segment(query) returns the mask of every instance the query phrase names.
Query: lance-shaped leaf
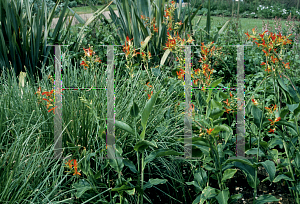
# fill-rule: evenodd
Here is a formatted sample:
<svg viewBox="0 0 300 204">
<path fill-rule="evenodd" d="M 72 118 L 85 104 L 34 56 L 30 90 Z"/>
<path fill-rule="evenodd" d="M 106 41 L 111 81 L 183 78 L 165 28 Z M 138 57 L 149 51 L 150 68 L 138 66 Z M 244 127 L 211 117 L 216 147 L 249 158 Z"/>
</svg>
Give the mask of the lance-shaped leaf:
<svg viewBox="0 0 300 204">
<path fill-rule="evenodd" d="M 153 95 L 150 99 L 151 100 L 148 100 L 143 111 L 142 115 L 141 122 L 143 129 L 142 134 L 141 132 L 140 138 L 143 140 L 145 137 L 146 127 L 149 116 L 155 103 L 159 93 L 160 93 L 161 90 L 158 91 L 158 92 Z"/>
<path fill-rule="evenodd" d="M 222 191 L 216 196 L 216 200 L 217 199 L 219 204 L 227 204 L 228 202 L 229 196 L 230 194 L 228 189 Z"/>
<path fill-rule="evenodd" d="M 137 142 L 134 148 L 135 151 L 142 151 L 146 149 L 150 146 L 158 148 L 157 147 L 157 143 L 156 145 L 155 141 L 151 141 L 143 140 L 138 142 Z"/>
<path fill-rule="evenodd" d="M 134 130 L 127 124 L 123 122 L 119 121 L 116 120 L 115 123 L 116 127 L 120 128 L 120 129 L 124 130 L 133 135 L 135 135 Z"/>
<path fill-rule="evenodd" d="M 145 168 L 146 164 L 152 161 L 156 158 L 158 157 L 167 156 L 171 155 L 176 156 L 184 155 L 184 153 L 173 151 L 175 150 L 167 149 L 160 149 L 156 150 L 150 153 L 151 154 L 147 156 L 144 161 L 143 169 Z"/>
<path fill-rule="evenodd" d="M 167 182 L 167 179 L 149 179 L 149 181 L 143 186 L 143 190 L 147 189 L 145 188 L 150 188 L 155 185 L 162 184 L 163 184 Z"/>
</svg>

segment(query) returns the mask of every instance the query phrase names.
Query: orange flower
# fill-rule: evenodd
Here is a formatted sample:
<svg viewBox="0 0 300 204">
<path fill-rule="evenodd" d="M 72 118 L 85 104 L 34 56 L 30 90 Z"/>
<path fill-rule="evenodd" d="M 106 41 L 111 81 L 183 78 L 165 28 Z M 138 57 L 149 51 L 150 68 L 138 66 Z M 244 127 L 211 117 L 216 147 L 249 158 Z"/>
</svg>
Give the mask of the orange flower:
<svg viewBox="0 0 300 204">
<path fill-rule="evenodd" d="M 74 163 L 73 167 L 74 165 L 74 169 L 75 171 L 73 175 L 81 175 L 77 170 L 78 166 L 77 168 L 77 162 L 75 158 L 73 161 Z"/>
<path fill-rule="evenodd" d="M 228 113 L 229 114 L 232 109 L 228 109 L 225 107 L 224 107 L 226 111 L 226 113 Z"/>
<path fill-rule="evenodd" d="M 42 95 L 50 96 L 53 92 L 54 90 L 49 91 L 51 92 L 43 92 Z"/>
<path fill-rule="evenodd" d="M 252 102 L 255 104 L 253 105 L 258 105 L 258 102 L 254 99 L 252 99 Z"/>
<path fill-rule="evenodd" d="M 230 97 L 233 97 L 232 93 L 230 91 Z"/>
<path fill-rule="evenodd" d="M 214 129 L 209 128 L 208 130 L 207 128 L 207 132 L 210 136 L 211 133 Z"/>
<path fill-rule="evenodd" d="M 275 129 L 276 128 L 272 129 L 271 129 L 267 132 L 274 133 Z"/>
<path fill-rule="evenodd" d="M 191 103 L 190 106 L 190 110 L 193 112 L 195 108 L 194 104 Z"/>
<path fill-rule="evenodd" d="M 149 93 L 148 96 L 148 101 L 150 99 L 153 94 L 153 91 L 151 91 L 151 96 Z"/>
<path fill-rule="evenodd" d="M 88 70 L 85 68 L 86 66 L 89 67 L 88 63 L 87 65 L 85 61 L 81 61 L 83 62 L 79 65 L 83 65 L 85 70 Z"/>
<path fill-rule="evenodd" d="M 149 88 L 153 86 L 148 84 L 151 82 L 149 82 L 146 84 Z"/>
<path fill-rule="evenodd" d="M 141 14 L 141 19 L 144 20 L 146 18 L 142 15 Z"/>
<path fill-rule="evenodd" d="M 180 79 L 184 77 L 184 73 L 185 73 L 183 69 L 180 69 L 179 73 L 177 70 L 176 72 L 178 76 L 178 79 Z"/>
<path fill-rule="evenodd" d="M 93 53 L 94 54 L 96 53 L 94 52 L 93 51 L 91 48 L 86 49 L 83 48 L 84 52 L 85 52 L 85 56 L 91 57 Z"/>
<path fill-rule="evenodd" d="M 55 113 L 55 109 L 56 108 L 58 107 L 54 107 L 54 108 L 52 108 L 49 110 L 47 111 L 50 112 L 53 110 L 54 115 Z"/>
<path fill-rule="evenodd" d="M 223 102 L 228 106 L 230 106 L 230 102 L 229 104 L 228 99 L 226 99 L 226 103 L 224 100 Z"/>
<path fill-rule="evenodd" d="M 270 119 L 268 119 L 271 123 L 271 125 L 274 125 L 276 121 L 277 123 L 280 119 L 281 121 L 281 117 L 279 117 L 274 120 L 274 121 Z"/>
<path fill-rule="evenodd" d="M 154 29 L 153 27 L 154 32 L 158 32 L 158 28 L 155 27 L 155 24 L 153 24 Z"/>
<path fill-rule="evenodd" d="M 65 163 L 71 170 L 73 165 L 71 164 L 73 160 L 69 160 L 69 161 Z"/>
<path fill-rule="evenodd" d="M 95 60 L 95 62 L 97 62 L 101 63 L 101 61 L 99 57 L 98 56 Z"/>
</svg>

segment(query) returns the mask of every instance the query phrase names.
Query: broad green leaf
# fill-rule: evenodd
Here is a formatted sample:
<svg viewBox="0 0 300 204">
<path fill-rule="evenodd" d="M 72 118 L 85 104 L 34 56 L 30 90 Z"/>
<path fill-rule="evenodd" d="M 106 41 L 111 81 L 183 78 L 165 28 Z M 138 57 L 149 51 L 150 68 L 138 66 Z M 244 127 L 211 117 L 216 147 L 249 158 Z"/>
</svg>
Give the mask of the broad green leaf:
<svg viewBox="0 0 300 204">
<path fill-rule="evenodd" d="M 129 167 L 130 170 L 134 173 L 138 173 L 138 172 L 135 166 L 132 161 L 128 160 L 129 159 L 124 159 L 123 161 L 125 166 Z"/>
<path fill-rule="evenodd" d="M 243 161 L 241 162 L 234 162 L 233 164 L 241 170 L 242 170 L 245 175 L 246 175 L 248 183 L 253 189 L 255 185 L 255 169 L 249 165 L 246 165 L 245 163 L 241 163 L 244 162 L 244 161 L 240 159 L 240 161 Z M 258 185 L 260 181 L 259 180 L 258 178 L 257 181 L 256 185 Z"/>
<path fill-rule="evenodd" d="M 231 132 L 232 129 L 228 126 L 226 125 L 218 125 L 214 127 L 214 129 L 211 134 L 215 135 L 220 134 L 218 133 L 222 131 L 227 132 Z"/>
<path fill-rule="evenodd" d="M 161 59 L 160 66 L 164 65 L 165 62 L 167 58 L 170 53 L 170 51 L 168 48 L 164 53 L 162 58 Z"/>
<path fill-rule="evenodd" d="M 209 156 L 209 150 L 210 148 L 206 146 L 197 144 L 192 144 L 193 146 L 199 149 L 207 156 Z"/>
<path fill-rule="evenodd" d="M 250 155 L 257 155 L 257 148 L 253 148 L 248 150 L 245 152 L 245 154 Z M 259 151 L 259 155 L 260 157 L 265 155 L 263 151 L 260 149 Z"/>
<path fill-rule="evenodd" d="M 150 99 L 151 100 L 148 100 L 143 111 L 141 121 L 141 125 L 142 123 L 143 130 L 140 136 L 142 140 L 145 138 L 146 125 L 151 111 L 152 111 L 152 109 L 161 90 L 160 90 L 154 94 Z"/>
<path fill-rule="evenodd" d="M 242 194 L 234 194 L 236 195 L 232 195 L 229 199 L 229 204 L 236 204 L 237 201 L 243 197 Z"/>
<path fill-rule="evenodd" d="M 146 140 L 142 140 L 142 141 L 137 142 L 134 148 L 135 151 L 142 151 L 146 149 L 150 146 L 158 148 L 157 147 L 157 143 L 156 145 L 155 141 L 151 141 L 151 142 Z"/>
<path fill-rule="evenodd" d="M 280 200 L 275 197 L 271 195 L 262 195 L 253 203 L 258 204 L 262 204 L 270 202 L 275 202 Z"/>
<path fill-rule="evenodd" d="M 223 121 L 228 120 L 225 118 L 221 118 L 214 120 L 213 123 L 214 126 L 221 124 Z M 229 127 L 228 126 L 228 128 L 229 128 Z"/>
<path fill-rule="evenodd" d="M 289 127 L 293 129 L 297 132 L 297 129 L 294 123 L 286 121 L 287 120 L 282 119 L 281 120 L 275 123 L 275 125 L 284 125 Z"/>
<path fill-rule="evenodd" d="M 163 184 L 167 182 L 167 179 L 149 179 L 149 181 L 143 186 L 143 190 L 147 189 L 145 188 L 150 188 L 155 185 L 162 184 Z"/>
<path fill-rule="evenodd" d="M 121 172 L 124 166 L 123 159 L 109 159 L 108 161 L 109 165 L 119 173 Z M 118 147 L 115 150 L 115 156 L 120 158 L 122 154 L 122 149 Z"/>
<path fill-rule="evenodd" d="M 76 190 L 75 194 L 76 198 L 80 198 L 85 192 L 92 189 L 92 187 L 88 181 L 84 179 L 82 179 L 80 180 L 74 184 L 73 183 L 73 188 L 77 189 Z"/>
<path fill-rule="evenodd" d="M 200 203 L 203 204 L 205 201 L 214 197 L 217 195 L 216 190 L 216 189 L 209 186 L 207 186 L 203 191 L 200 198 Z M 192 203 L 194 204 L 194 202 Z"/>
<path fill-rule="evenodd" d="M 125 185 L 120 186 L 122 187 L 116 187 L 110 190 L 112 191 L 116 191 L 120 192 L 134 189 L 132 187 Z"/>
<path fill-rule="evenodd" d="M 170 156 L 168 155 L 177 156 L 184 155 L 184 153 L 173 151 L 175 150 L 167 149 L 160 149 L 156 150 L 150 153 L 151 154 L 147 156 L 144 161 L 143 169 L 145 168 L 146 164 L 154 160 L 155 158 L 163 156 Z"/>
<path fill-rule="evenodd" d="M 277 79 L 280 85 L 284 90 L 288 92 L 288 89 L 283 80 L 278 76 Z"/>
<path fill-rule="evenodd" d="M 280 111 L 280 115 L 281 119 L 284 119 L 287 114 L 289 113 L 289 110 L 286 106 L 284 109 L 283 107 Z"/>
<path fill-rule="evenodd" d="M 216 200 L 217 199 L 219 204 L 227 204 L 228 202 L 229 196 L 230 194 L 228 189 L 222 191 L 216 196 Z"/>
<path fill-rule="evenodd" d="M 126 132 L 133 134 L 131 135 L 135 135 L 134 130 L 127 124 L 123 122 L 116 120 L 115 121 L 115 126 L 123 130 L 128 131 Z"/>
<path fill-rule="evenodd" d="M 229 96 L 223 92 L 221 91 L 220 90 L 219 95 L 224 99 L 229 99 L 231 97 Z"/>
<path fill-rule="evenodd" d="M 275 178 L 273 182 L 276 183 L 283 179 L 283 180 L 292 181 L 294 180 L 289 177 L 283 174 L 280 175 L 279 175 Z"/>
<path fill-rule="evenodd" d="M 278 158 L 278 150 L 276 149 L 271 149 L 273 150 L 269 150 L 269 155 L 271 155 L 271 156 L 273 160 L 273 161 L 277 162 Z"/>
<path fill-rule="evenodd" d="M 217 108 L 222 109 L 223 108 L 222 104 L 213 99 L 211 101 L 211 107 L 213 108 Z"/>
<path fill-rule="evenodd" d="M 223 78 L 223 77 L 220 78 L 214 81 L 210 84 L 209 88 L 214 88 L 219 84 L 222 82 Z"/>
<path fill-rule="evenodd" d="M 201 191 L 207 186 L 207 180 L 208 180 L 206 171 L 202 168 L 201 168 L 195 173 L 194 174 L 194 181 L 197 182 L 198 186 L 200 187 Z"/>
<path fill-rule="evenodd" d="M 259 128 L 260 128 L 260 124 L 262 119 L 262 112 L 259 108 L 254 105 L 252 107 L 252 111 L 251 109 L 252 114 L 254 117 L 254 124 Z"/>
<path fill-rule="evenodd" d="M 237 171 L 237 169 L 228 169 L 224 171 L 222 178 L 222 182 L 226 181 L 227 179 L 231 179 Z"/>
<path fill-rule="evenodd" d="M 130 110 L 130 115 L 133 117 L 137 117 L 139 113 L 139 109 L 137 104 L 134 102 L 133 103 L 133 104 Z"/>
<path fill-rule="evenodd" d="M 217 108 L 213 109 L 209 115 L 209 117 L 213 119 L 214 120 L 218 119 L 221 115 L 222 116 L 225 111 L 221 109 Z"/>
<path fill-rule="evenodd" d="M 271 160 L 267 160 L 263 162 L 260 162 L 260 164 L 262 164 L 266 170 L 269 175 L 270 180 L 272 183 L 275 177 L 276 169 L 274 162 L 270 161 Z"/>
<path fill-rule="evenodd" d="M 129 195 L 134 195 L 135 193 L 135 188 L 131 189 L 133 190 L 125 190 L 125 192 Z"/>
<path fill-rule="evenodd" d="M 291 112 L 295 112 L 293 111 L 298 108 L 299 104 L 300 103 L 296 104 L 286 104 Z"/>
<path fill-rule="evenodd" d="M 295 91 L 294 89 L 291 85 L 289 86 L 288 87 L 288 91 L 290 95 L 294 100 L 296 103 L 299 103 L 300 101 L 298 94 L 299 94 L 296 89 Z"/>
</svg>

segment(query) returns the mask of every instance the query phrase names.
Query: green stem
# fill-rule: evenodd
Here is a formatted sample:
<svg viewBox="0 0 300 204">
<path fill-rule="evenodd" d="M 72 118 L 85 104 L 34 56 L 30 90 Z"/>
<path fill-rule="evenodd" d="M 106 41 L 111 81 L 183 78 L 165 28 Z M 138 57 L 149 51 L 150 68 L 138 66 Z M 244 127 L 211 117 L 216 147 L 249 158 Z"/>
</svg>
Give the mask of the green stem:
<svg viewBox="0 0 300 204">
<path fill-rule="evenodd" d="M 144 167 L 143 169 L 144 161 L 144 152 L 142 153 L 141 164 L 141 189 L 143 190 L 144 175 Z M 141 199 L 140 203 L 143 204 L 143 194 L 141 195 Z"/>
<path fill-rule="evenodd" d="M 285 140 L 283 137 L 283 143 L 285 151 L 287 156 L 289 167 L 289 171 L 291 172 L 292 178 L 295 182 L 295 180 L 293 170 L 292 168 L 290 159 L 288 151 Z M 293 193 L 292 193 L 290 189 L 289 189 L 292 195 L 293 194 L 294 194 L 294 197 L 296 197 L 296 202 L 299 203 L 299 200 L 298 193 L 295 192 L 297 191 L 293 191 Z M 294 187 L 294 183 L 292 182 L 291 181 L 292 187 Z"/>
<path fill-rule="evenodd" d="M 263 119 L 264 118 L 261 118 L 260 124 L 259 131 L 258 146 L 257 151 L 256 163 L 258 163 L 259 159 L 259 152 L 260 146 L 261 134 L 261 130 Z M 257 168 L 255 168 L 255 180 L 254 187 L 255 185 L 254 192 L 254 199 L 253 199 L 255 202 L 255 198 L 257 195 Z M 264 100 L 263 106 L 264 108 L 265 106 L 265 91 L 264 93 L 264 98 L 263 102 Z M 263 107 L 262 113 L 262 117 L 264 116 L 264 109 Z M 266 90 L 266 82 L 264 83 L 265 85 L 264 90 Z"/>
</svg>

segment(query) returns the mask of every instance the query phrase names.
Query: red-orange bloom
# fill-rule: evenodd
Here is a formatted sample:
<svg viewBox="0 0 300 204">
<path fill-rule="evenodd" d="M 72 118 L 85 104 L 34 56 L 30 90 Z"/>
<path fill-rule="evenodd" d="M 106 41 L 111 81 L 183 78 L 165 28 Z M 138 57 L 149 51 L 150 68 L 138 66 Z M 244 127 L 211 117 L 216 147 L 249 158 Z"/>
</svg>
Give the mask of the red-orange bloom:
<svg viewBox="0 0 300 204">
<path fill-rule="evenodd" d="M 254 99 L 252 99 L 252 102 L 255 104 L 253 105 L 258 105 L 258 102 Z"/>
<path fill-rule="evenodd" d="M 75 158 L 73 162 L 74 162 L 74 166 L 73 164 L 75 172 L 74 173 L 73 175 L 82 175 L 78 172 L 77 167 L 78 169 L 77 164 L 77 162 Z"/>
<path fill-rule="evenodd" d="M 224 107 L 226 111 L 225 112 L 229 114 L 232 109 L 228 109 L 225 107 Z"/>
<path fill-rule="evenodd" d="M 275 129 L 276 128 L 272 129 L 271 129 L 267 132 L 274 133 Z"/>
<path fill-rule="evenodd" d="M 184 73 L 185 73 L 183 69 L 180 69 L 179 73 L 177 70 L 176 72 L 178 76 L 178 79 L 180 79 L 184 77 Z"/>
<path fill-rule="evenodd" d="M 150 99 L 153 94 L 153 91 L 151 91 L 151 96 L 149 93 L 148 96 L 148 101 Z"/>
<path fill-rule="evenodd" d="M 209 135 L 211 134 L 211 133 L 214 129 L 209 128 L 209 129 L 206 130 Z"/>
</svg>

